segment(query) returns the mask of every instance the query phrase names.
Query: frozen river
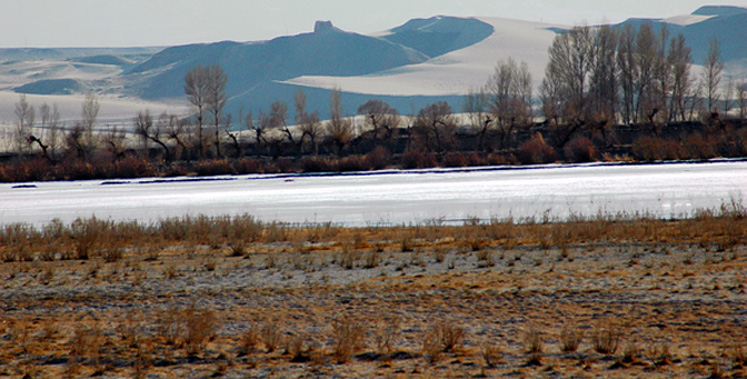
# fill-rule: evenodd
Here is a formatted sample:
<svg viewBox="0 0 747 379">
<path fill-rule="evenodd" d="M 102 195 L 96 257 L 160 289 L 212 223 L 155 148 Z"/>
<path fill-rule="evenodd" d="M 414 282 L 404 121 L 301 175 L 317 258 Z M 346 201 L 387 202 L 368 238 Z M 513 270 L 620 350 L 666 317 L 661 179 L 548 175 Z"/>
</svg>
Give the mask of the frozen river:
<svg viewBox="0 0 747 379">
<path fill-rule="evenodd" d="M 20 184 L 0 184 L 0 223 L 24 222 L 39 226 L 55 218 L 68 222 L 78 217 L 97 217 L 107 219 L 148 221 L 189 214 L 223 215 L 250 214 L 264 221 L 305 222 L 331 222 L 354 226 L 412 223 L 436 219 L 456 221 L 474 217 L 483 219 L 541 217 L 548 213 L 551 217 L 566 218 L 570 213 L 593 216 L 599 213 L 646 212 L 659 217 L 680 217 L 700 208 L 714 208 L 733 199 L 741 200 L 747 188 L 747 162 L 715 162 L 702 164 L 601 165 L 484 168 L 472 170 L 391 171 L 374 174 L 323 176 L 300 175 L 270 176 L 255 175 L 201 179 L 181 178 L 160 180 L 144 179 L 117 181 L 45 182 Z"/>
</svg>

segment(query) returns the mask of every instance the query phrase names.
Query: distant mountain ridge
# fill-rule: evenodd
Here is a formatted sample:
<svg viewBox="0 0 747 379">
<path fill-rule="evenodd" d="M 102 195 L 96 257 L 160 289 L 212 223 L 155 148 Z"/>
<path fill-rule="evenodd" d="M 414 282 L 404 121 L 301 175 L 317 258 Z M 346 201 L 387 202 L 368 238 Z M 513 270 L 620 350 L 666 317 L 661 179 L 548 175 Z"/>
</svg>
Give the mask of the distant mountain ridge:
<svg viewBox="0 0 747 379">
<path fill-rule="evenodd" d="M 328 22 L 317 22 L 314 32 L 279 38 L 267 41 L 244 43 L 226 41 L 217 43 L 188 45 L 168 48 L 123 74 L 139 84 L 138 95 L 146 99 L 183 96 L 181 83 L 187 72 L 194 66 L 220 64 L 230 79 L 226 89 L 229 96 L 240 96 L 255 87 L 273 81 L 281 81 L 304 75 L 352 76 L 363 75 L 423 62 L 434 56 L 428 54 L 441 54 L 475 42 L 475 38 L 461 38 L 473 28 L 479 28 L 482 38 L 489 36 L 493 28 L 478 21 L 453 18 L 445 18 L 430 23 L 428 28 L 420 29 L 406 25 L 386 36 L 380 38 L 342 31 Z M 450 24 L 442 27 L 443 22 Z"/>
</svg>

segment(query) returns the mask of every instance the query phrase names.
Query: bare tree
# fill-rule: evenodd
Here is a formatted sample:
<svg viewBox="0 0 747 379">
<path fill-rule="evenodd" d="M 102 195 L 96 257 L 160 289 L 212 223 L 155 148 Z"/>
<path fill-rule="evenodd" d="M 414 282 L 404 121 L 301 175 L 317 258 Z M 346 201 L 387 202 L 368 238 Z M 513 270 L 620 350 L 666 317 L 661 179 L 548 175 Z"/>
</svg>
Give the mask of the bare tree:
<svg viewBox="0 0 747 379">
<path fill-rule="evenodd" d="M 261 149 L 262 145 L 268 143 L 266 136 L 268 132 L 272 127 L 272 121 L 270 115 L 260 112 L 257 118 L 256 123 L 253 119 L 251 111 L 245 119 L 245 123 L 248 129 L 253 130 L 255 135 L 255 147 L 257 159 L 261 157 Z"/>
<path fill-rule="evenodd" d="M 126 133 L 124 128 L 120 128 L 115 125 L 114 126 L 110 126 L 104 136 L 106 146 L 106 150 L 111 154 L 113 160 L 119 160 L 125 156 L 125 152 L 127 147 L 126 138 Z"/>
<path fill-rule="evenodd" d="M 58 108 L 56 104 L 51 108 L 46 102 L 40 107 L 41 119 L 41 123 L 40 127 L 41 131 L 41 137 L 33 134 L 28 137 L 28 141 L 31 143 L 37 143 L 42 150 L 43 156 L 51 162 L 56 162 L 57 156 L 57 151 L 59 136 L 59 130 L 61 126 L 60 121 L 60 116 Z"/>
<path fill-rule="evenodd" d="M 590 74 L 589 98 L 591 102 L 590 111 L 590 117 L 603 139 L 609 146 L 611 137 L 608 129 L 616 122 L 617 115 L 618 93 L 619 89 L 617 73 L 617 33 L 608 25 L 604 25 L 593 31 L 593 43 Z"/>
<path fill-rule="evenodd" d="M 284 139 L 287 139 L 292 146 L 295 146 L 295 141 L 294 136 L 288 124 L 287 119 L 288 105 L 281 101 L 277 100 L 271 104 L 269 116 L 270 128 L 275 130 L 281 133 L 281 135 L 271 134 L 272 141 L 276 148 L 276 156 L 280 155 L 280 149 Z"/>
<path fill-rule="evenodd" d="M 636 104 L 636 82 L 639 70 L 638 65 L 636 45 L 636 34 L 631 24 L 627 24 L 623 29 L 619 37 L 618 44 L 617 64 L 618 68 L 622 103 L 621 109 L 623 122 L 628 124 L 637 122 Z"/>
<path fill-rule="evenodd" d="M 531 76 L 527 65 L 524 61 L 519 65 L 510 57 L 506 62 L 498 62 L 495 68 L 494 73 L 485 85 L 485 92 L 488 106 L 494 118 L 496 129 L 500 134 L 500 149 L 506 148 L 509 139 L 519 125 L 528 124 L 531 120 Z"/>
<path fill-rule="evenodd" d="M 439 102 L 428 105 L 419 111 L 415 124 L 415 133 L 425 148 L 429 151 L 434 151 L 440 154 L 453 143 L 456 126 L 451 107 L 446 101 L 440 101 Z"/>
<path fill-rule="evenodd" d="M 296 125 L 301 125 L 303 122 L 303 120 L 308 114 L 306 110 L 307 102 L 307 98 L 305 93 L 300 89 L 298 89 L 295 94 L 294 98 L 294 102 L 295 118 Z"/>
<path fill-rule="evenodd" d="M 242 143 L 241 138 L 243 121 L 242 116 L 242 111 L 239 112 L 238 131 L 233 131 L 233 117 L 230 113 L 224 117 L 223 130 L 226 135 L 230 138 L 233 144 L 234 149 L 236 158 L 240 158 L 243 154 Z"/>
<path fill-rule="evenodd" d="M 204 142 L 203 131 L 205 123 L 205 115 L 209 106 L 209 101 L 208 94 L 210 86 L 208 82 L 208 68 L 201 65 L 197 65 L 186 74 L 184 90 L 188 100 L 192 107 L 197 126 L 198 152 L 198 157 L 201 158 L 204 156 Z"/>
<path fill-rule="evenodd" d="M 227 101 L 227 96 L 225 92 L 225 88 L 227 83 L 227 76 L 220 65 L 205 66 L 207 78 L 207 90 L 206 94 L 207 106 L 212 119 L 215 137 L 216 154 L 219 158 L 222 154 L 220 144 L 221 125 L 226 122 L 223 119 L 223 110 Z"/>
<path fill-rule="evenodd" d="M 586 99 L 594 52 L 592 35 L 589 27 L 575 27 L 568 32 L 557 35 L 549 49 L 550 60 L 546 69 L 547 86 L 551 86 L 559 94 L 558 98 L 563 100 L 561 108 L 565 122 L 577 124 L 583 124 L 588 120 L 589 104 Z"/>
<path fill-rule="evenodd" d="M 188 134 L 186 121 L 173 114 L 168 114 L 164 112 L 159 118 L 159 123 L 162 120 L 168 120 L 164 131 L 167 138 L 175 142 L 177 147 L 175 150 L 174 155 L 176 159 L 180 159 L 180 154 L 187 154 L 187 160 L 189 160 L 189 149 L 185 141 L 185 135 Z"/>
<path fill-rule="evenodd" d="M 15 105 L 15 110 L 14 112 L 17 118 L 13 135 L 13 139 L 16 152 L 21 155 L 29 152 L 30 143 L 33 142 L 30 138 L 32 135 L 32 130 L 35 120 L 35 109 L 27 102 L 25 94 L 19 94 L 19 100 Z"/>
<path fill-rule="evenodd" d="M 470 124 L 478 137 L 477 150 L 484 150 L 486 140 L 490 127 L 493 123 L 489 113 L 485 111 L 487 110 L 487 96 L 484 89 L 470 89 L 465 97 L 463 108 L 463 111 L 468 114 Z"/>
<path fill-rule="evenodd" d="M 340 88 L 337 87 L 332 90 L 330 97 L 330 118 L 326 125 L 326 130 L 329 140 L 335 148 L 338 156 L 341 155 L 344 148 L 353 138 L 353 133 L 352 124 L 350 120 L 343 117 L 342 93 Z"/>
<path fill-rule="evenodd" d="M 656 107 L 650 111 L 657 116 L 655 121 L 651 116 L 648 121 L 652 124 L 657 125 L 669 121 L 669 114 L 668 99 L 672 91 L 672 67 L 667 55 L 667 48 L 669 45 L 669 30 L 665 24 L 660 26 L 659 32 L 656 39 L 655 48 L 656 54 L 654 74 L 654 87 L 652 96 L 654 107 Z M 657 134 L 659 126 L 655 126 Z"/>
<path fill-rule="evenodd" d="M 302 121 L 300 125 L 301 130 L 302 134 L 299 144 L 303 143 L 307 136 L 309 140 L 311 145 L 311 150 L 315 156 L 318 154 L 318 143 L 320 136 L 322 132 L 322 126 L 318 112 L 319 111 L 314 111 L 314 112 L 305 116 Z"/>
<path fill-rule="evenodd" d="M 84 137 L 85 131 L 82 123 L 78 121 L 68 130 L 64 137 L 65 147 L 66 145 L 67 154 L 75 155 L 78 159 L 84 159 L 84 160 L 88 158 L 87 150 L 84 141 Z"/>
<path fill-rule="evenodd" d="M 365 116 L 368 129 L 372 131 L 374 138 L 388 144 L 395 138 L 401 121 L 401 118 L 398 111 L 382 100 L 370 100 L 358 107 L 358 113 Z"/>
<path fill-rule="evenodd" d="M 672 83 L 671 87 L 670 108 L 670 121 L 678 120 L 685 120 L 686 116 L 685 97 L 689 91 L 690 83 L 690 68 L 692 63 L 691 50 L 685 43 L 685 37 L 681 32 L 671 42 L 668 55 L 668 59 L 671 70 L 671 79 Z"/>
<path fill-rule="evenodd" d="M 736 84 L 734 78 L 731 76 L 727 76 L 727 84 L 723 91 L 723 109 L 724 115 L 728 115 L 728 112 L 732 109 L 734 94 L 736 89 L 735 88 Z"/>
<path fill-rule="evenodd" d="M 296 93 L 294 98 L 295 118 L 296 125 L 299 127 L 302 133 L 299 142 L 298 140 L 297 152 L 300 154 L 304 143 L 307 138 L 310 140 L 311 150 L 315 155 L 318 154 L 318 139 L 321 132 L 321 124 L 317 110 L 309 114 L 306 109 L 307 98 L 304 92 L 299 89 Z"/>
<path fill-rule="evenodd" d="M 737 83 L 735 90 L 736 94 L 737 102 L 739 109 L 739 116 L 741 120 L 745 120 L 747 117 L 747 78 L 743 77 L 741 81 Z"/>
<path fill-rule="evenodd" d="M 144 112 L 140 111 L 134 120 L 135 128 L 135 132 L 144 142 L 147 152 L 147 141 L 151 141 L 157 144 L 164 150 L 165 158 L 167 162 L 171 160 L 171 155 L 170 150 L 162 138 L 162 135 L 166 124 L 161 122 L 154 123 L 154 121 L 148 110 Z"/>
<path fill-rule="evenodd" d="M 708 54 L 703 64 L 704 68 L 703 75 L 703 80 L 706 94 L 707 102 L 706 104 L 709 111 L 713 112 L 719 97 L 718 94 L 718 89 L 721 79 L 721 75 L 724 68 L 724 64 L 721 57 L 720 47 L 720 43 L 718 39 L 715 38 L 710 41 Z"/>
<path fill-rule="evenodd" d="M 655 78 L 657 66 L 657 59 L 656 38 L 651 22 L 645 22 L 640 26 L 636 40 L 636 52 L 638 68 L 638 75 L 636 79 L 635 92 L 636 99 L 635 108 L 636 119 L 653 117 L 652 112 L 655 114 L 658 109 L 656 101 L 658 100 L 655 94 Z"/>
<path fill-rule="evenodd" d="M 549 67 L 546 70 L 546 74 L 540 86 L 540 99 L 542 106 L 542 112 L 546 118 L 548 123 L 553 123 L 556 127 L 566 120 L 564 120 L 565 111 L 564 110 L 566 100 L 563 96 L 563 88 L 559 77 L 548 71 Z"/>
<path fill-rule="evenodd" d="M 614 122 L 616 115 L 617 97 L 618 91 L 617 68 L 617 33 L 608 25 L 602 25 L 594 34 L 594 53 L 592 57 L 590 77 L 590 89 L 592 105 L 592 113 L 596 119 L 604 119 Z"/>
<path fill-rule="evenodd" d="M 278 100 L 277 100 L 271 105 L 269 114 L 271 125 L 271 127 L 280 131 L 284 133 L 290 142 L 294 142 L 293 136 L 288 127 L 287 118 L 288 105 Z"/>
<path fill-rule="evenodd" d="M 86 96 L 83 102 L 81 116 L 81 126 L 83 129 L 83 136 L 82 140 L 85 153 L 90 157 L 96 149 L 97 145 L 96 137 L 94 133 L 94 128 L 97 121 L 100 108 L 98 100 L 94 94 L 89 92 Z"/>
</svg>

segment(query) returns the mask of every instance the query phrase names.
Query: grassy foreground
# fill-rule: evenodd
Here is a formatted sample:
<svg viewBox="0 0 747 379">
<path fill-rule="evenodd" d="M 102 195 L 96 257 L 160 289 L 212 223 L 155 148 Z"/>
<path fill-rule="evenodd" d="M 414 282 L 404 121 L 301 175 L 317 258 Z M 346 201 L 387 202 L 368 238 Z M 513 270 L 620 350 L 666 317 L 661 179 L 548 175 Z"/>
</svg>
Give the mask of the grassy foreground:
<svg viewBox="0 0 747 379">
<path fill-rule="evenodd" d="M 602 217 L 554 222 L 515 223 L 510 220 L 450 226 L 434 223 L 397 227 L 343 228 L 332 225 L 288 225 L 260 222 L 249 216 L 168 219 L 148 225 L 87 219 L 68 224 L 53 222 L 39 230 L 25 225 L 5 225 L 0 232 L 0 377 L 209 378 L 381 377 L 390 378 L 433 377 L 738 377 L 747 374 L 747 330 L 745 326 L 747 259 L 747 214 L 741 204 L 733 204 L 683 220 L 669 221 L 637 217 Z"/>
</svg>

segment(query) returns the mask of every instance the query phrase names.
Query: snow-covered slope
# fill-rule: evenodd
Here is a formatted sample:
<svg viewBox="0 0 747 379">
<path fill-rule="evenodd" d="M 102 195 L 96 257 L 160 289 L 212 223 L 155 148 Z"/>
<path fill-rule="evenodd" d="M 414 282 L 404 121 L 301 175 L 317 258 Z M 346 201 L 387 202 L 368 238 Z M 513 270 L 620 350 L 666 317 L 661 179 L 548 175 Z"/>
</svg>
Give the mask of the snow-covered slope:
<svg viewBox="0 0 747 379">
<path fill-rule="evenodd" d="M 497 62 L 511 57 L 518 62 L 525 61 L 528 65 L 533 78 L 537 83 L 542 79 L 548 58 L 547 50 L 556 34 L 553 30 L 562 26 L 523 21 L 495 18 L 478 18 L 483 22 L 492 26 L 494 30 L 490 36 L 478 43 L 431 59 L 425 62 L 362 76 L 346 77 L 316 76 L 304 76 L 285 81 L 284 83 L 310 87 L 330 88 L 338 86 L 347 92 L 378 95 L 405 96 L 415 96 L 422 95 L 431 96 L 464 95 L 469 89 L 481 87 L 492 74 Z"/>
</svg>

